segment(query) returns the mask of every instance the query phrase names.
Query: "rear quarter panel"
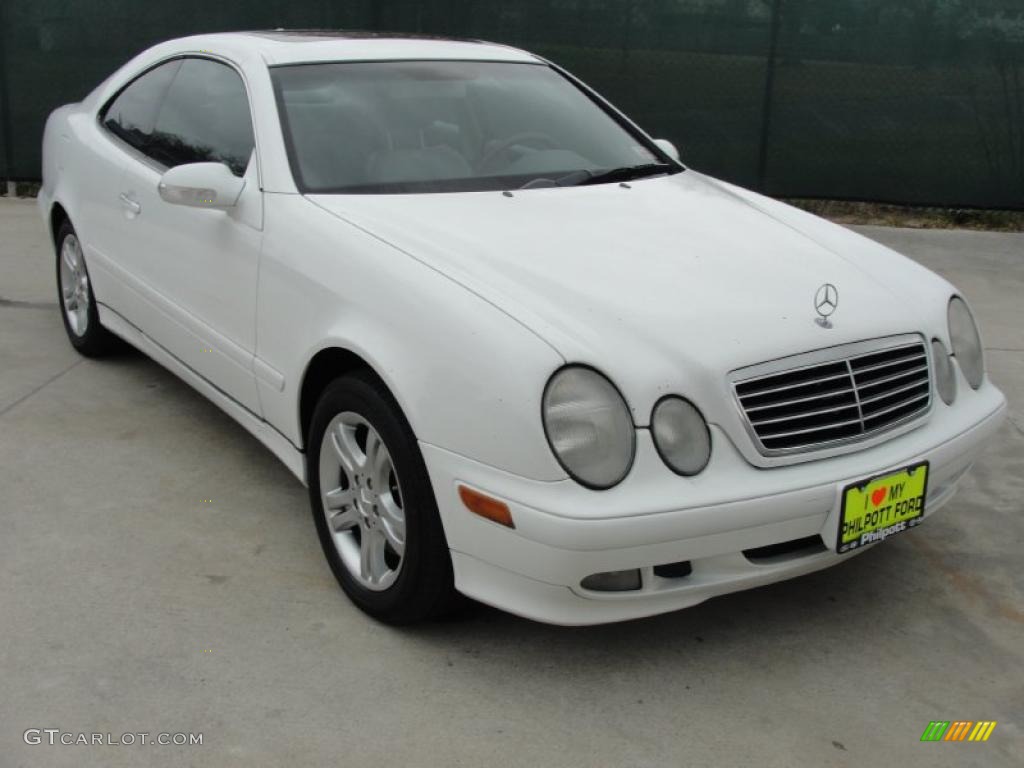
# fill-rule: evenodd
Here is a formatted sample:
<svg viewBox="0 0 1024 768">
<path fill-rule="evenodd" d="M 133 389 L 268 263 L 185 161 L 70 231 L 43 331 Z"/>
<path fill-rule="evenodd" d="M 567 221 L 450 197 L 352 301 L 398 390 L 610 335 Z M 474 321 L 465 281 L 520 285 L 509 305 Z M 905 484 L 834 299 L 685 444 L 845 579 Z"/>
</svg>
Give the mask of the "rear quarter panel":
<svg viewBox="0 0 1024 768">
<path fill-rule="evenodd" d="M 126 157 L 124 150 L 115 144 L 98 123 L 91 98 L 81 103 L 63 106 L 49 116 L 44 130 L 43 155 L 42 211 L 48 226 L 53 204 L 58 204 L 66 211 L 83 246 L 94 293 L 99 301 L 116 305 L 118 288 L 108 271 L 109 256 L 122 224 L 120 210 L 117 205 L 118 183 Z"/>
</svg>

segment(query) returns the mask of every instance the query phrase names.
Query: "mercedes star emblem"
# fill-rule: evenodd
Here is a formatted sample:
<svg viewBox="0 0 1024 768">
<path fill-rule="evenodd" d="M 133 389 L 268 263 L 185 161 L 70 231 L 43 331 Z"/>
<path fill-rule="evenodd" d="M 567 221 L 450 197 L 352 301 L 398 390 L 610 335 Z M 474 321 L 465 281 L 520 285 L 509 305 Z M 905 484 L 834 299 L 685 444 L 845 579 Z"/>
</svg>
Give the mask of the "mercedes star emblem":
<svg viewBox="0 0 1024 768">
<path fill-rule="evenodd" d="M 815 321 L 819 325 L 824 328 L 831 328 L 832 324 L 829 318 L 836 310 L 838 306 L 838 292 L 836 287 L 830 283 L 825 283 L 817 289 L 814 299 L 814 307 L 819 316 Z"/>
</svg>

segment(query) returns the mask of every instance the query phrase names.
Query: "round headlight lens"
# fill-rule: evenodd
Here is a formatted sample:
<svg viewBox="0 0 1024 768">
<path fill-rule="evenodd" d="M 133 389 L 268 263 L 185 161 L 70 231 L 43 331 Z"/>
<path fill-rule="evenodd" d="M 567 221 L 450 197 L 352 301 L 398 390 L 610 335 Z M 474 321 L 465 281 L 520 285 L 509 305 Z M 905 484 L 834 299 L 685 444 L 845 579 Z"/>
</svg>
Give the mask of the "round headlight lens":
<svg viewBox="0 0 1024 768">
<path fill-rule="evenodd" d="M 628 408 L 623 398 L 609 380 L 594 370 L 580 366 L 569 366 L 558 371 L 549 382 L 543 395 L 543 422 L 549 443 L 560 464 L 577 481 L 590 488 L 607 489 L 622 481 L 631 467 L 635 451 L 635 428 Z"/>
<path fill-rule="evenodd" d="M 982 344 L 976 324 L 965 302 L 958 297 L 953 297 L 948 304 L 948 325 L 953 354 L 971 387 L 976 389 L 981 386 L 984 376 L 984 364 Z"/>
<path fill-rule="evenodd" d="M 944 345 L 938 339 L 932 339 L 932 355 L 934 362 L 936 388 L 943 401 L 951 406 L 956 396 L 956 383 L 955 372 L 949 355 Z"/>
<path fill-rule="evenodd" d="M 694 475 L 702 471 L 710 460 L 711 444 L 709 429 L 701 413 L 687 400 L 674 396 L 662 398 L 656 405 L 652 414 L 652 432 L 655 445 L 664 462 L 675 472 L 682 475 Z"/>
</svg>

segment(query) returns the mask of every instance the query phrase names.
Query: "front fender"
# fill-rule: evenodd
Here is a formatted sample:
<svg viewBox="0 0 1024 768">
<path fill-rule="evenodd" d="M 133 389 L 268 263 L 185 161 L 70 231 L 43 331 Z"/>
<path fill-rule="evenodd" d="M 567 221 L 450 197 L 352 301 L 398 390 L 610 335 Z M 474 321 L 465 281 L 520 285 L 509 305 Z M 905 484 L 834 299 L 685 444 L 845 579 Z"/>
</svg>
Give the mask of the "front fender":
<svg viewBox="0 0 1024 768">
<path fill-rule="evenodd" d="M 266 365 L 284 376 L 275 387 L 260 379 L 260 397 L 266 419 L 298 446 L 303 444 L 299 402 L 304 374 L 311 360 L 320 351 L 331 346 L 354 353 L 367 362 L 391 390 L 419 440 L 517 475 L 547 482 L 566 478 L 551 453 L 541 425 L 540 400 L 545 381 L 565 361 L 551 346 L 513 318 L 444 275 L 367 232 L 332 215 L 298 195 L 268 194 L 257 312 L 257 365 Z"/>
</svg>

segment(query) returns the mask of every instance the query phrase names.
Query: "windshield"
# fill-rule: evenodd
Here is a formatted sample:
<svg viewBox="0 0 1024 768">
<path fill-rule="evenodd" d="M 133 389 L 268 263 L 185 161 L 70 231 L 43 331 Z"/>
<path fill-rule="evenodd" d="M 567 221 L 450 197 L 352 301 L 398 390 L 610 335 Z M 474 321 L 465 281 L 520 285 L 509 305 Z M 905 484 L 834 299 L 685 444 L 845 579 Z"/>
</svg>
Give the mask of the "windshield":
<svg viewBox="0 0 1024 768">
<path fill-rule="evenodd" d="M 654 145 L 616 120 L 570 81 L 546 64 L 457 61 L 401 61 L 391 62 L 324 63 L 272 67 L 271 72 L 295 181 L 303 192 L 379 193 L 475 191 L 602 182 L 679 171 Z"/>
</svg>

